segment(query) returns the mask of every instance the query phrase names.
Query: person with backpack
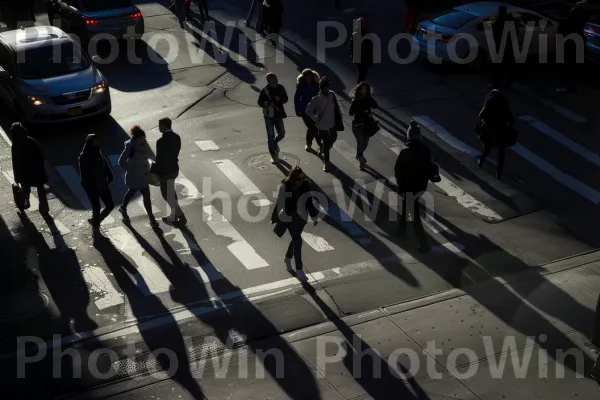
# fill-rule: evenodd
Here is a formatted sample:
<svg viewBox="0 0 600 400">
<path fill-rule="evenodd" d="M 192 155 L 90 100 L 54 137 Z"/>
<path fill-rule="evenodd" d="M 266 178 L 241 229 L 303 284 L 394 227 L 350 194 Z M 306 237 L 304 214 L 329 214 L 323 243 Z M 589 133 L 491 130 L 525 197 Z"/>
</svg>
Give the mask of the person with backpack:
<svg viewBox="0 0 600 400">
<path fill-rule="evenodd" d="M 349 44 L 350 59 L 356 66 L 358 71 L 357 84 L 366 81 L 368 70 L 374 63 L 374 48 L 372 40 L 366 37 L 370 32 L 365 18 L 359 18 L 356 22 L 355 29 L 350 39 Z"/>
<path fill-rule="evenodd" d="M 312 151 L 312 143 L 314 139 L 320 148 L 319 153 L 321 153 L 322 142 L 318 134 L 318 130 L 315 125 L 315 123 L 306 113 L 306 109 L 311 99 L 319 93 L 319 83 L 320 77 L 317 72 L 310 69 L 306 69 L 298 76 L 296 90 L 294 98 L 295 109 L 297 117 L 301 117 L 307 129 L 306 134 L 306 143 L 305 150 L 308 152 Z"/>
<path fill-rule="evenodd" d="M 271 163 L 276 164 L 279 160 L 279 151 L 280 153 L 279 142 L 286 136 L 285 128 L 283 120 L 287 117 L 284 106 L 288 101 L 288 96 L 285 88 L 278 82 L 278 78 L 273 72 L 266 75 L 267 85 L 261 91 L 257 101 L 258 106 L 262 108 L 266 127 L 268 148 L 271 156 Z"/>
<path fill-rule="evenodd" d="M 138 191 L 142 194 L 144 207 L 150 219 L 150 226 L 155 229 L 159 226 L 153 214 L 149 185 L 150 159 L 155 160 L 155 156 L 146 139 L 146 134 L 140 126 L 137 125 L 131 128 L 131 139 L 125 142 L 125 147 L 118 161 L 119 166 L 125 170 L 125 183 L 128 188 L 119 210 L 125 223 L 131 223 L 127 210 L 127 206 Z"/>
<path fill-rule="evenodd" d="M 413 224 L 419 245 L 418 250 L 426 254 L 430 249 L 421 219 L 421 213 L 419 200 L 423 193 L 427 190 L 428 182 L 432 175 L 434 166 L 429 148 L 421 141 L 421 134 L 419 125 L 413 119 L 407 132 L 408 140 L 407 147 L 401 151 L 395 164 L 394 170 L 399 192 L 402 196 L 402 210 L 398 229 L 397 233 L 400 238 L 406 238 L 406 228 L 409 211 L 412 215 Z"/>
</svg>

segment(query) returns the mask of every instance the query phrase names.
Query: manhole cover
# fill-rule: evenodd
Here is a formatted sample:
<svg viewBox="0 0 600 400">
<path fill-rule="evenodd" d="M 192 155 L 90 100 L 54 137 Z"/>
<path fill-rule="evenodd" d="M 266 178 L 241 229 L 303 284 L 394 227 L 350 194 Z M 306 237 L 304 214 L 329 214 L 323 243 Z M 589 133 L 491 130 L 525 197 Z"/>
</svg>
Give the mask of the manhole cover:
<svg viewBox="0 0 600 400">
<path fill-rule="evenodd" d="M 270 160 L 272 156 L 268 153 L 261 153 L 253 155 L 246 159 L 246 165 L 251 168 L 260 171 L 266 172 L 275 171 L 280 172 L 279 168 L 275 165 L 271 164 Z M 287 167 L 291 168 L 297 166 L 300 162 L 299 158 L 292 154 L 288 153 L 281 152 L 279 153 L 280 163 Z"/>
<path fill-rule="evenodd" d="M 24 321 L 44 311 L 48 304 L 48 297 L 38 292 L 17 292 L 4 297 L 0 298 L 0 323 Z"/>
<path fill-rule="evenodd" d="M 220 77 L 212 83 L 212 86 L 215 86 L 219 88 L 226 89 L 232 89 L 234 88 L 241 83 L 241 80 L 235 76 L 230 73 L 226 73 Z"/>
</svg>

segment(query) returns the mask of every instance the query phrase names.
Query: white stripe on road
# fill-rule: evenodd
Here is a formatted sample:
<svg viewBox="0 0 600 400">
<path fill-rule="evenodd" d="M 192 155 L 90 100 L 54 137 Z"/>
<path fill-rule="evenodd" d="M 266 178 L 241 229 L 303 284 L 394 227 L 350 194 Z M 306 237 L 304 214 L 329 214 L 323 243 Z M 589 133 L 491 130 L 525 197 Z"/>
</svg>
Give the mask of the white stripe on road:
<svg viewBox="0 0 600 400">
<path fill-rule="evenodd" d="M 362 244 L 371 244 L 371 239 L 365 231 L 364 231 L 333 201 L 329 201 L 327 210 L 324 209 L 320 203 L 315 202 L 321 213 L 326 214 L 331 218 L 345 230 L 346 230 L 349 235 L 354 237 L 356 241 Z"/>
<path fill-rule="evenodd" d="M 581 145 L 573 141 L 539 120 L 537 118 L 530 116 L 521 116 L 520 119 L 526 122 L 531 126 L 547 136 L 553 139 L 578 155 L 581 156 L 597 166 L 600 166 L 600 156 Z"/>
<path fill-rule="evenodd" d="M 132 235 L 124 227 L 115 227 L 117 228 L 107 229 L 105 233 L 110 240 L 121 252 L 132 260 L 138 272 L 132 275 L 126 268 L 125 270 L 132 279 L 133 282 L 145 296 L 167 292 L 170 290 L 171 284 L 158 265 L 150 258 L 146 256 L 146 252 Z"/>
<path fill-rule="evenodd" d="M 198 147 L 203 151 L 217 151 L 221 149 L 218 146 L 214 141 L 210 140 L 205 140 L 207 141 L 197 141 L 195 142 Z"/>
<path fill-rule="evenodd" d="M 442 140 L 456 149 L 473 157 L 477 157 L 481 155 L 481 151 L 476 150 L 467 144 L 457 138 L 451 134 L 440 125 L 427 116 L 416 116 L 412 118 L 426 128 L 432 132 Z"/>
<path fill-rule="evenodd" d="M 222 216 L 214 206 L 211 205 L 203 207 L 206 217 L 206 222 L 216 235 L 224 237 L 234 242 L 226 246 L 230 252 L 243 264 L 245 268 L 250 270 L 269 266 L 269 264 L 257 254 L 253 247 L 246 241 L 243 238 L 227 219 Z"/>
<path fill-rule="evenodd" d="M 95 301 L 96 307 L 100 310 L 110 307 L 122 304 L 124 303 L 123 295 L 116 290 L 102 268 L 94 266 L 83 267 L 82 273 L 85 280 L 89 287 L 90 294 L 97 296 Z"/>
<path fill-rule="evenodd" d="M 35 211 L 39 209 L 39 201 L 32 193 L 30 196 L 30 207 L 28 211 L 33 212 L 31 211 Z M 15 184 L 14 175 L 14 174 L 12 170 L 8 170 L 6 171 L 2 171 L 3 174 L 10 184 Z"/>
<path fill-rule="evenodd" d="M 334 144 L 335 150 L 339 153 L 345 158 L 346 158 L 348 162 L 357 168 L 359 168 L 360 164 L 356 157 L 356 150 L 349 144 L 343 140 L 337 140 Z"/>
<path fill-rule="evenodd" d="M 271 203 L 255 184 L 244 174 L 242 170 L 237 167 L 230 159 L 212 161 L 219 169 L 238 189 L 243 194 L 248 196 L 253 195 L 261 195 L 262 199 L 253 201 L 254 204 L 258 206 L 269 206 Z"/>
<path fill-rule="evenodd" d="M 335 249 L 323 238 L 304 231 L 301 235 L 303 240 L 313 249 L 318 252 L 322 252 L 331 251 Z"/>
<path fill-rule="evenodd" d="M 552 108 L 558 113 L 571 120 L 575 122 L 584 124 L 587 123 L 587 119 L 584 117 L 551 101 L 544 97 L 540 97 L 535 94 L 532 90 L 520 84 L 514 84 L 513 87 L 519 91 L 535 99 L 548 107 Z"/>
</svg>

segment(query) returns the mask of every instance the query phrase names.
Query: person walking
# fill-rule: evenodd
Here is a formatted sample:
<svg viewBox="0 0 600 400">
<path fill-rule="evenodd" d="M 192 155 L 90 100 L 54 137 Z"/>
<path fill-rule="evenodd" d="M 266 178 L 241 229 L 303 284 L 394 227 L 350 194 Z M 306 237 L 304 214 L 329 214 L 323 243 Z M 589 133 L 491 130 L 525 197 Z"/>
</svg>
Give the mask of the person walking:
<svg viewBox="0 0 600 400">
<path fill-rule="evenodd" d="M 260 92 L 257 103 L 263 110 L 267 134 L 267 140 L 269 152 L 271 156 L 271 163 L 276 164 L 279 160 L 279 143 L 286 135 L 283 119 L 288 117 L 283 106 L 288 102 L 288 96 L 284 87 L 279 84 L 277 76 L 273 73 L 268 73 L 266 76 L 267 84 Z M 274 134 L 277 130 L 277 135 Z"/>
<path fill-rule="evenodd" d="M 161 195 L 170 207 L 170 215 L 162 218 L 163 222 L 175 225 L 184 226 L 187 224 L 187 220 L 178 202 L 177 195 L 175 188 L 175 181 L 179 174 L 179 168 L 178 159 L 181 148 L 181 137 L 172 130 L 172 120 L 169 118 L 163 118 L 159 120 L 159 129 L 163 136 L 157 140 L 156 147 L 156 160 L 150 168 L 150 172 L 159 176 Z"/>
<path fill-rule="evenodd" d="M 31 188 L 36 187 L 39 200 L 39 210 L 41 214 L 46 215 L 49 213 L 49 208 L 45 186 L 48 181 L 47 174 L 45 168 L 45 161 L 39 146 L 35 140 L 29 136 L 26 128 L 20 123 L 17 122 L 12 124 L 8 132 L 12 140 L 11 154 L 14 179 L 15 183 L 19 184 L 22 190 L 24 199 L 23 209 L 26 210 L 30 208 L 30 202 Z"/>
<path fill-rule="evenodd" d="M 411 213 L 413 225 L 419 245 L 418 250 L 426 254 L 430 249 L 421 219 L 421 213 L 419 201 L 423 193 L 427 190 L 428 182 L 431 176 L 433 167 L 430 150 L 421 140 L 421 134 L 419 125 L 413 119 L 407 132 L 408 140 L 407 147 L 400 152 L 394 167 L 395 175 L 399 191 L 402 196 L 402 210 L 398 229 L 397 233 L 400 238 L 406 239 L 406 228 L 408 217 L 407 211 Z"/>
<path fill-rule="evenodd" d="M 477 132 L 480 139 L 483 145 L 483 152 L 478 161 L 478 166 L 481 168 L 490 153 L 492 148 L 498 147 L 497 179 L 501 180 L 502 173 L 505 159 L 506 147 L 513 145 L 516 141 L 516 137 L 510 138 L 516 132 L 513 128 L 515 123 L 515 119 L 509 107 L 508 100 L 498 89 L 492 90 L 479 115 L 481 119 Z"/>
<path fill-rule="evenodd" d="M 131 222 L 127 210 L 128 205 L 138 191 L 142 194 L 144 207 L 150 219 L 150 226 L 153 228 L 158 228 L 158 224 L 153 214 L 149 183 L 150 159 L 155 160 L 155 156 L 150 147 L 146 139 L 146 134 L 140 126 L 137 125 L 131 128 L 131 139 L 124 143 L 124 149 L 118 161 L 119 166 L 125 170 L 125 183 L 128 188 L 123 200 L 122 204 L 119 208 L 123 221 L 128 224 Z"/>
<path fill-rule="evenodd" d="M 365 168 L 367 161 L 364 156 L 364 152 L 368 146 L 370 138 L 370 131 L 376 123 L 371 114 L 372 109 L 379 107 L 372 95 L 372 88 L 367 83 L 361 82 L 351 92 L 352 100 L 349 111 L 350 116 L 354 116 L 352 124 L 352 130 L 357 142 L 357 147 L 356 158 L 359 162 L 359 167 L 362 171 Z"/>
<path fill-rule="evenodd" d="M 202 22 L 203 23 L 207 21 L 209 17 L 207 4 L 206 0 L 195 0 L 196 4 L 198 5 L 198 9 L 199 9 Z M 191 20 L 191 8 L 192 0 L 185 0 L 185 11 L 187 21 Z"/>
<path fill-rule="evenodd" d="M 114 202 L 110 191 L 109 184 L 113 181 L 114 176 L 108 161 L 100 147 L 98 135 L 91 134 L 86 137 L 85 144 L 79 158 L 79 164 L 81 183 L 88 197 L 92 207 L 92 218 L 87 220 L 92 226 L 94 238 L 98 237 L 101 222 L 109 215 L 114 208 Z M 100 199 L 104 204 L 105 208 L 101 211 Z"/>
<path fill-rule="evenodd" d="M 504 50 L 501 49 L 502 40 L 505 30 L 509 29 L 510 24 L 516 24 L 517 21 L 507 12 L 506 6 L 499 6 L 498 11 L 498 16 L 492 24 L 492 30 L 493 40 L 498 58 L 492 57 L 492 83 L 488 86 L 491 88 L 499 88 L 503 82 L 506 86 L 510 86 L 514 78 L 516 66 L 516 62 L 512 40 L 510 38 L 510 34 L 507 33 L 507 39 L 505 45 Z"/>
<path fill-rule="evenodd" d="M 419 11 L 420 5 L 420 0 L 405 0 L 405 18 L 403 28 L 403 32 L 407 33 L 414 34 L 417 28 L 417 19 Z"/>
<path fill-rule="evenodd" d="M 337 129 L 338 121 L 341 121 L 341 116 L 335 95 L 330 89 L 330 82 L 327 77 L 323 77 L 319 82 L 319 94 L 310 101 L 306 109 L 306 114 L 314 121 L 322 142 L 322 153 L 324 165 L 322 170 L 327 172 L 330 167 L 330 151 L 337 139 Z"/>
<path fill-rule="evenodd" d="M 267 41 L 271 43 L 275 48 L 276 44 L 276 39 L 278 40 L 279 35 L 283 22 L 283 18 L 284 8 L 281 0 L 264 0 L 262 7 L 262 22 L 264 34 L 268 37 Z"/>
<path fill-rule="evenodd" d="M 172 0 L 171 5 L 170 3 L 169 10 L 173 13 L 174 13 L 178 19 L 180 27 L 183 29 L 184 28 L 184 24 L 183 24 L 186 18 L 186 7 L 185 0 Z"/>
<path fill-rule="evenodd" d="M 291 240 L 284 258 L 285 265 L 289 271 L 293 271 L 292 264 L 292 257 L 295 261 L 296 271 L 296 276 L 303 282 L 307 281 L 306 275 L 303 269 L 303 265 L 301 252 L 303 240 L 301 236 L 310 215 L 313 222 L 313 226 L 318 223 L 317 217 L 318 213 L 316 209 L 308 180 L 302 169 L 297 166 L 291 169 L 288 175 L 282 182 L 278 197 L 277 204 L 272 213 L 271 222 L 274 224 L 281 224 L 290 234 Z"/>
<path fill-rule="evenodd" d="M 366 81 L 368 70 L 373 64 L 374 60 L 374 48 L 372 40 L 366 37 L 370 32 L 365 18 L 359 18 L 356 22 L 354 31 L 350 39 L 349 48 L 351 61 L 356 65 L 358 71 L 357 84 Z"/>
<path fill-rule="evenodd" d="M 305 150 L 308 152 L 312 151 L 312 143 L 314 139 L 319 147 L 319 153 L 321 153 L 321 147 L 322 143 L 318 133 L 315 123 L 306 113 L 306 109 L 312 98 L 318 94 L 319 90 L 319 82 L 320 78 L 317 72 L 310 69 L 306 69 L 298 76 L 296 90 L 294 98 L 295 109 L 297 117 L 301 117 L 307 129 L 306 134 L 306 143 Z"/>
<path fill-rule="evenodd" d="M 558 93 L 575 92 L 576 88 L 575 82 L 577 74 L 578 52 L 581 52 L 582 59 L 585 59 L 585 39 L 584 32 L 586 22 L 591 15 L 587 7 L 587 1 L 580 1 L 569 11 L 565 19 L 559 22 L 557 33 L 565 38 L 569 37 L 569 40 L 565 40 L 563 50 L 564 58 L 562 62 L 558 61 L 559 65 L 559 83 L 556 90 Z M 581 49 L 578 49 L 578 41 L 581 45 Z M 557 49 L 559 56 L 561 49 Z"/>
</svg>

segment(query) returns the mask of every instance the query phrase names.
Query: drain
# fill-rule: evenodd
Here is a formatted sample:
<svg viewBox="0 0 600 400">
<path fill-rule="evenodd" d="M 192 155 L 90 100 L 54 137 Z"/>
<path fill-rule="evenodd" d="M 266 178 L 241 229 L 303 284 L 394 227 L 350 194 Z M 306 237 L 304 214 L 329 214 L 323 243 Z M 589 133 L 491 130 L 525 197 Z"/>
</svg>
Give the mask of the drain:
<svg viewBox="0 0 600 400">
<path fill-rule="evenodd" d="M 230 73 L 225 73 L 211 84 L 211 86 L 212 86 L 223 89 L 229 90 L 234 88 L 242 82 L 239 78 Z"/>
<path fill-rule="evenodd" d="M 19 322 L 27 320 L 43 312 L 46 308 L 49 301 L 48 297 L 41 293 L 37 292 L 16 292 L 1 298 L 0 299 L 0 323 Z"/>
<path fill-rule="evenodd" d="M 275 171 L 280 172 L 279 168 L 275 165 L 271 164 L 270 160 L 272 156 L 268 153 L 259 153 L 251 156 L 247 158 L 245 162 L 247 166 L 255 170 L 264 172 L 268 172 Z M 296 156 L 289 153 L 279 152 L 280 163 L 287 167 L 292 168 L 300 164 L 300 159 Z"/>
</svg>

